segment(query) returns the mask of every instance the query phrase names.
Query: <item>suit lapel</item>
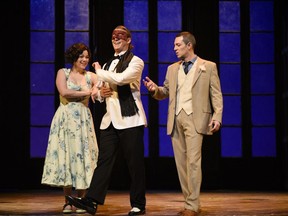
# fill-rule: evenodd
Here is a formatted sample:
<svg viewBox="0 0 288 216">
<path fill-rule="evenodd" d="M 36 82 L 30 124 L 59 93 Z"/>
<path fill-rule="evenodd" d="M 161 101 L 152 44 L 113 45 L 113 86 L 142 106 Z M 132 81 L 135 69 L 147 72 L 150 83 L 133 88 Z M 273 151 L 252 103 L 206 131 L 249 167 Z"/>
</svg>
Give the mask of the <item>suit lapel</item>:
<svg viewBox="0 0 288 216">
<path fill-rule="evenodd" d="M 179 68 L 181 65 L 181 61 L 177 62 L 173 68 L 171 68 L 172 72 L 172 76 L 170 77 L 172 77 L 171 81 L 173 82 L 170 82 L 170 86 L 169 87 L 171 92 L 170 97 L 172 96 L 176 96 L 177 88 L 178 76 L 178 72 L 180 68 Z"/>
<path fill-rule="evenodd" d="M 203 68 L 205 68 L 205 61 L 199 57 L 198 58 L 196 62 L 196 67 L 193 81 L 192 85 L 193 87 L 200 76 L 203 71 L 204 71 Z"/>
</svg>

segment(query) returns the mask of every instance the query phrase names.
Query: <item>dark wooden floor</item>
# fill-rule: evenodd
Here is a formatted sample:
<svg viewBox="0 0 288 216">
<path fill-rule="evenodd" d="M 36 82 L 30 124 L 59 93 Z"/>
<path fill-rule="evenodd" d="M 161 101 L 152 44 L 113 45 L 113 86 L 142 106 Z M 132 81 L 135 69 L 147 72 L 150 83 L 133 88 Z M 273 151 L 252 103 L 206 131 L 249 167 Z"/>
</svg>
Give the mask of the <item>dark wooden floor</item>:
<svg viewBox="0 0 288 216">
<path fill-rule="evenodd" d="M 201 193 L 201 202 L 202 210 L 199 216 L 284 216 L 288 216 L 288 192 L 243 192 L 221 191 L 207 191 Z M 25 191 L 1 192 L 0 197 L 0 215 L 62 215 L 62 207 L 64 203 L 64 198 L 61 191 L 49 190 L 43 190 L 41 191 Z M 178 191 L 147 191 L 147 211 L 146 216 L 158 215 L 163 216 L 176 216 L 179 211 L 183 208 L 183 202 L 182 194 Z M 97 215 L 102 216 L 119 216 L 126 215 L 130 209 L 128 192 L 124 191 L 109 191 L 104 205 L 98 207 Z M 82 216 L 90 216 L 87 213 Z M 72 213 L 73 216 L 78 214 Z"/>
</svg>

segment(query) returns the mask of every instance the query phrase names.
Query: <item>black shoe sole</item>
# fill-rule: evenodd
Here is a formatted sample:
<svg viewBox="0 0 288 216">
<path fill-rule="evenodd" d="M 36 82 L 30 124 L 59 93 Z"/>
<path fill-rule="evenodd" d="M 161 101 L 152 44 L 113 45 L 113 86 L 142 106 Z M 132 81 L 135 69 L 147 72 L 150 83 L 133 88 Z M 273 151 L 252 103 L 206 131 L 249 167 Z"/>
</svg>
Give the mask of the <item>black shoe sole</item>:
<svg viewBox="0 0 288 216">
<path fill-rule="evenodd" d="M 94 215 L 96 214 L 97 208 L 96 209 L 82 204 L 83 203 L 78 202 L 77 199 L 74 198 L 70 196 L 66 196 L 66 199 L 73 205 L 77 208 L 79 208 L 87 211 L 87 213 Z"/>
<path fill-rule="evenodd" d="M 144 210 L 139 211 L 141 212 L 130 212 L 129 211 L 128 216 L 139 215 L 145 215 L 146 213 L 146 211 Z"/>
</svg>

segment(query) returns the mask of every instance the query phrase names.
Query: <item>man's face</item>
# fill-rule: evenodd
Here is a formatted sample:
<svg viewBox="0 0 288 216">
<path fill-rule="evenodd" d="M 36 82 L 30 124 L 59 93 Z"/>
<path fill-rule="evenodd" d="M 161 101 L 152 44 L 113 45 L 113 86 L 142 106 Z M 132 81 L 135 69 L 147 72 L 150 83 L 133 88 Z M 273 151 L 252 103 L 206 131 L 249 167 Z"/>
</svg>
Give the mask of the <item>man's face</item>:
<svg viewBox="0 0 288 216">
<path fill-rule="evenodd" d="M 116 53 L 121 53 L 119 52 L 127 50 L 129 45 L 131 41 L 131 38 L 128 37 L 126 32 L 124 30 L 120 29 L 115 29 L 112 34 L 112 44 L 114 49 Z"/>
<path fill-rule="evenodd" d="M 174 50 L 177 57 L 177 58 L 181 59 L 185 59 L 186 55 L 187 57 L 189 53 L 188 45 L 186 45 L 183 41 L 183 36 L 179 37 L 176 37 L 174 41 Z"/>
</svg>

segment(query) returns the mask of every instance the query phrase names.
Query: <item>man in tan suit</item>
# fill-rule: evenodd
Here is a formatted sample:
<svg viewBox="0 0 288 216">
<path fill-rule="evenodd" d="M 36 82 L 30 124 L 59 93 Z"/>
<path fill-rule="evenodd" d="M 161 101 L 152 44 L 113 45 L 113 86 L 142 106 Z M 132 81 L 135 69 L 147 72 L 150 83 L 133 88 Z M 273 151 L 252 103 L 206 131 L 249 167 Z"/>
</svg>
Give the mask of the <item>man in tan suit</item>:
<svg viewBox="0 0 288 216">
<path fill-rule="evenodd" d="M 179 212 L 178 215 L 185 216 L 196 216 L 200 210 L 200 189 L 202 180 L 201 159 L 201 154 L 203 135 L 211 135 L 219 130 L 221 125 L 223 109 L 223 100 L 219 78 L 216 63 L 202 59 L 194 53 L 196 42 L 195 37 L 189 32 L 181 32 L 176 37 L 174 43 L 174 50 L 180 61 L 168 66 L 165 79 L 163 86 L 156 85 L 148 76 L 142 81 L 154 99 L 161 100 L 169 97 L 169 101 L 167 125 L 167 134 L 171 136 L 176 165 L 182 192 L 184 196 L 184 209 Z"/>
</svg>

